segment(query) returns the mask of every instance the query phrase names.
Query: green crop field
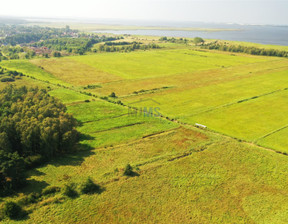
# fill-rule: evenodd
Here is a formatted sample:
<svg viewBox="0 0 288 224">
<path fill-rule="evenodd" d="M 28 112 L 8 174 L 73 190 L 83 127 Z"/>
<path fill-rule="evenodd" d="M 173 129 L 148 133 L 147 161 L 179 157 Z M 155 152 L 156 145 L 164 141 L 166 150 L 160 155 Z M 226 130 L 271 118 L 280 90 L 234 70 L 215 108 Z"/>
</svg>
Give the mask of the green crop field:
<svg viewBox="0 0 288 224">
<path fill-rule="evenodd" d="M 160 49 L 122 53 L 100 53 L 77 56 L 43 59 L 1 61 L 0 66 L 25 73 L 23 77 L 15 82 L 16 86 L 26 85 L 47 88 L 49 94 L 61 100 L 67 107 L 67 111 L 77 119 L 79 124 L 77 128 L 81 134 L 78 151 L 56 158 L 40 167 L 28 171 L 28 184 L 14 196 L 1 199 L 0 203 L 9 200 L 19 201 L 32 192 L 40 193 L 46 186 L 55 186 L 63 188 L 66 184 L 74 183 L 78 192 L 82 183 L 90 177 L 103 188 L 101 194 L 85 195 L 81 194 L 72 199 L 65 196 L 60 192 L 43 197 L 41 201 L 24 206 L 29 215 L 26 220 L 14 221 L 3 219 L 2 223 L 193 223 L 197 224 L 226 223 L 287 223 L 288 165 L 287 149 L 288 121 L 286 114 L 288 107 L 288 58 L 256 56 L 244 54 L 203 50 L 194 46 L 164 43 Z M 131 178 L 123 175 L 124 169 L 127 164 L 131 165 L 135 173 Z M 138 113 L 144 109 L 160 112 L 161 116 L 153 116 L 149 113 Z M 206 125 L 207 130 L 196 128 L 195 123 Z M 137 116 L 131 113 L 131 107 L 138 109 Z M 2 90 L 8 83 L 0 83 Z M 117 97 L 110 96 L 113 91 Z"/>
</svg>

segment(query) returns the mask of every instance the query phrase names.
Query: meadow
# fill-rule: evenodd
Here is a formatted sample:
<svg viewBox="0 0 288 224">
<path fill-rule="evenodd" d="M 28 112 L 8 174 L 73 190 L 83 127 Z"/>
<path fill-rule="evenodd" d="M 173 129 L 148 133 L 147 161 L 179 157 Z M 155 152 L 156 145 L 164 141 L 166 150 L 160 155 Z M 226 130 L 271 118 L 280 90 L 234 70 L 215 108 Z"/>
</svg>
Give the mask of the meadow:
<svg viewBox="0 0 288 224">
<path fill-rule="evenodd" d="M 60 191 L 40 201 L 24 206 L 30 215 L 26 220 L 14 221 L 3 219 L 2 223 L 187 223 L 288 223 L 287 204 L 288 157 L 281 153 L 288 153 L 286 140 L 288 120 L 285 113 L 287 109 L 287 88 L 288 62 L 286 58 L 269 57 L 200 50 L 196 46 L 172 44 L 162 49 L 121 53 L 101 53 L 79 56 L 44 59 L 1 61 L 0 66 L 22 72 L 27 75 L 16 81 L 16 85 L 40 86 L 49 90 L 49 94 L 58 98 L 66 105 L 68 110 L 79 122 L 78 132 L 82 133 L 78 151 L 52 160 L 38 168 L 30 170 L 28 174 L 28 185 L 16 195 L 2 200 L 19 200 L 32 192 L 40 193 L 46 186 L 55 186 L 63 188 L 65 184 L 75 183 L 78 191 L 81 184 L 90 177 L 103 188 L 103 193 L 90 195 L 80 195 L 73 199 L 63 196 Z M 156 117 L 145 114 L 130 115 L 128 105 L 139 108 L 150 107 L 158 107 L 162 116 Z M 132 165 L 135 174 L 132 178 L 122 175 L 126 164 Z M 204 130 L 195 127 L 195 122 L 207 125 L 208 129 Z M 113 91 L 117 97 L 108 97 Z M 0 83 L 0 89 L 8 84 Z"/>
</svg>

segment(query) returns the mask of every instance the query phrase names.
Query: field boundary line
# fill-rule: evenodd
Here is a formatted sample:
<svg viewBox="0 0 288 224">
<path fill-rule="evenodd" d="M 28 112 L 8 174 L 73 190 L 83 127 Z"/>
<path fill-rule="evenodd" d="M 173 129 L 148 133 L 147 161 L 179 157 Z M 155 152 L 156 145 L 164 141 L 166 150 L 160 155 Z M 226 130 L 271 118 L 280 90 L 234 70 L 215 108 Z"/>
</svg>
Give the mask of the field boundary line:
<svg viewBox="0 0 288 224">
<path fill-rule="evenodd" d="M 129 114 L 130 113 L 125 113 L 127 114 L 124 114 L 112 117 L 108 117 L 101 119 L 94 120 L 82 122 L 82 124 L 92 123 L 95 122 L 107 120 L 114 119 L 125 116 L 128 116 Z"/>
<path fill-rule="evenodd" d="M 140 92 L 136 94 L 137 93 L 132 93 L 127 95 L 123 95 L 117 98 L 122 99 L 123 99 L 135 96 L 140 96 L 150 94 L 152 94 L 165 91 L 166 90 L 172 89 L 176 87 L 177 86 L 167 86 L 169 87 L 164 86 L 164 87 L 157 88 L 153 90 L 153 89 L 148 90 L 144 90 L 144 92 Z"/>
<path fill-rule="evenodd" d="M 96 133 L 99 133 L 109 131 L 115 130 L 127 127 L 129 127 L 142 124 L 146 123 L 144 122 L 136 122 L 136 123 L 124 125 L 125 126 L 119 126 L 108 129 L 96 131 L 97 132 L 90 132 L 94 134 Z"/>
<path fill-rule="evenodd" d="M 140 172 L 145 172 L 149 170 L 157 168 L 162 167 L 170 163 L 170 162 L 174 162 L 178 160 L 183 159 L 192 155 L 195 153 L 200 153 L 204 151 L 210 147 L 208 146 L 210 146 L 216 143 L 210 142 L 208 142 L 208 143 L 202 146 L 198 146 L 194 148 L 192 148 L 181 153 L 166 155 L 159 156 L 149 159 L 145 161 L 141 161 L 132 165 L 137 167 L 141 167 L 146 165 L 156 163 L 153 167 L 149 167 L 145 169 L 141 169 Z M 104 184 L 109 184 L 122 179 L 125 180 L 126 178 L 122 176 L 120 176 L 104 182 L 101 183 Z M 159 161 L 163 161 L 165 163 L 161 164 L 157 164 L 158 160 Z M 110 174 L 113 172 L 108 172 L 104 174 Z"/>
<path fill-rule="evenodd" d="M 125 146 L 133 145 L 134 144 L 143 141 L 147 141 L 147 140 L 155 138 L 162 135 L 168 135 L 174 132 L 178 129 L 182 127 L 180 125 L 180 127 L 169 129 L 166 130 L 161 132 L 157 132 L 153 134 L 152 133 L 149 137 L 145 136 L 147 137 L 144 136 L 131 141 L 127 141 L 122 143 L 111 146 L 104 146 L 92 149 L 94 150 L 101 151 L 105 151 L 113 149 L 118 148 Z M 144 137 L 146 138 L 143 138 Z"/>
<path fill-rule="evenodd" d="M 278 132 L 287 128 L 288 128 L 288 124 L 280 128 L 270 132 L 269 133 L 262 136 L 253 141 L 253 143 L 255 143 L 262 139 L 263 139 Z"/>
<path fill-rule="evenodd" d="M 235 102 L 233 102 L 210 108 L 204 111 L 198 112 L 190 115 L 190 116 L 194 116 L 206 113 L 223 108 L 228 107 L 233 105 L 247 102 L 251 100 L 253 100 L 270 95 L 274 94 L 279 92 L 288 90 L 288 88 L 284 88 L 282 89 L 274 90 L 274 91 L 251 97 L 239 100 Z"/>
</svg>

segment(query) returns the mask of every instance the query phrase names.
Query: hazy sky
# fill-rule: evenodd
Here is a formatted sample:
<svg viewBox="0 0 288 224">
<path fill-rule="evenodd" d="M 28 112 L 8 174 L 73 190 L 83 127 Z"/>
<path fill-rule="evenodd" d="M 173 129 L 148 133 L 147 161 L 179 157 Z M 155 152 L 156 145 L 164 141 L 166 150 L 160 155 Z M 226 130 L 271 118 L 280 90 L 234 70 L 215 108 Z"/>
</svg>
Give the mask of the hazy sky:
<svg viewBox="0 0 288 224">
<path fill-rule="evenodd" d="M 288 0 L 197 0 L 76 0 L 14 0 L 1 0 L 0 9 L 0 16 L 8 15 L 11 16 L 51 17 L 71 17 L 102 18 L 136 19 L 145 20 L 192 21 L 213 22 L 227 22 L 257 24 L 288 24 Z"/>
</svg>

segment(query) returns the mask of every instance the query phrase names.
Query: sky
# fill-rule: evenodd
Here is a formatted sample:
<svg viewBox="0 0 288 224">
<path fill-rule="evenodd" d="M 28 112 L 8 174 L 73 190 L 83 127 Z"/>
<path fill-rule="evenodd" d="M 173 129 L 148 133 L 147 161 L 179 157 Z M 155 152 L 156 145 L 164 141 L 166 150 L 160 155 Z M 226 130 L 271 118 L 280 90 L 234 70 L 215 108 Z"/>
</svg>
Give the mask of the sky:
<svg viewBox="0 0 288 224">
<path fill-rule="evenodd" d="M 210 22 L 225 23 L 258 24 L 265 24 L 288 25 L 288 0 L 80 0 L 76 1 L 70 0 L 7 0 L 1 0 L 0 9 L 0 16 L 36 17 L 77 18 L 95 18 L 111 19 L 134 20 L 180 21 Z"/>
</svg>

